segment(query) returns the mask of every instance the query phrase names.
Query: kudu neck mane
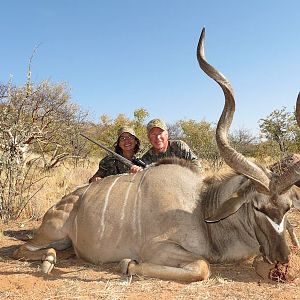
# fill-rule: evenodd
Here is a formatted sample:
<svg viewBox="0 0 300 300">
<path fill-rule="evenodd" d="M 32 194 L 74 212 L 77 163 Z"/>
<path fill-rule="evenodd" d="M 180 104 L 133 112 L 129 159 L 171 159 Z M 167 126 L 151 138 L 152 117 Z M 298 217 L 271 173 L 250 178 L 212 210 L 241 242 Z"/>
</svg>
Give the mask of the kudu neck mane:
<svg viewBox="0 0 300 300">
<path fill-rule="evenodd" d="M 205 218 L 209 217 L 214 211 L 216 209 L 225 201 L 233 197 L 235 193 L 239 188 L 244 181 L 247 180 L 245 176 L 237 173 L 234 171 L 233 171 L 220 175 L 207 176 L 203 181 L 202 195 L 201 199 L 205 199 L 199 204 L 200 206 Z M 251 195 L 251 191 L 255 193 L 255 186 L 249 185 L 247 194 Z"/>
<path fill-rule="evenodd" d="M 155 166 L 170 164 L 179 165 L 185 168 L 187 168 L 191 170 L 191 171 L 195 173 L 199 173 L 200 172 L 199 168 L 189 161 L 184 159 L 182 159 L 175 157 L 166 157 L 168 158 L 164 158 L 155 163 Z"/>
</svg>

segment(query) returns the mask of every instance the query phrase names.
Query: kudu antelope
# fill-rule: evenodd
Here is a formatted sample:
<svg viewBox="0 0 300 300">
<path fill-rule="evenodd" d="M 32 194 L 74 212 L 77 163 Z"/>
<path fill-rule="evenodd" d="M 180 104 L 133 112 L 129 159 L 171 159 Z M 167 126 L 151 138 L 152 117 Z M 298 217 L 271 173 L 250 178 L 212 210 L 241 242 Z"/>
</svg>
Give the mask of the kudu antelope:
<svg viewBox="0 0 300 300">
<path fill-rule="evenodd" d="M 219 150 L 225 161 L 235 172 L 221 178 L 205 178 L 186 163 L 163 161 L 136 174 L 110 176 L 80 188 L 64 197 L 45 214 L 43 221 L 34 238 L 23 245 L 15 252 L 15 257 L 20 258 L 43 260 L 42 269 L 45 273 L 50 272 L 56 260 L 55 248 L 61 250 L 72 244 L 78 256 L 92 263 L 119 262 L 124 274 L 134 274 L 170 280 L 193 281 L 208 279 L 210 272 L 208 263 L 233 262 L 261 254 L 269 262 L 288 262 L 289 250 L 285 237 L 286 215 L 294 202 L 298 201 L 299 197 L 294 182 L 299 180 L 300 162 L 296 164 L 282 175 L 278 176 L 248 160 L 229 145 L 227 138 L 228 131 L 233 118 L 235 104 L 232 87 L 226 78 L 206 61 L 204 54 L 204 38 L 205 32 L 203 28 L 197 50 L 197 56 L 201 69 L 220 85 L 225 97 L 225 104 L 216 131 L 216 137 Z"/>
</svg>

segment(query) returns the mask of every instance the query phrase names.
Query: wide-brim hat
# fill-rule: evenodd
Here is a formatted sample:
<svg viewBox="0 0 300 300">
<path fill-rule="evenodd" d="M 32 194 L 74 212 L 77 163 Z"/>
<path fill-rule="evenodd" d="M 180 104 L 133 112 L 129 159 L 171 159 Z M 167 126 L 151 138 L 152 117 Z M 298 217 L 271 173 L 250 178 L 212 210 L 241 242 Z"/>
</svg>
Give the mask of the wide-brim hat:
<svg viewBox="0 0 300 300">
<path fill-rule="evenodd" d="M 147 129 L 148 135 L 151 130 L 152 129 L 156 127 L 166 131 L 168 130 L 166 123 L 163 120 L 159 119 L 154 119 L 150 121 L 147 125 Z"/>
<path fill-rule="evenodd" d="M 135 137 L 135 138 L 139 140 L 133 128 L 129 126 L 124 126 L 120 128 L 119 128 L 118 132 L 117 135 L 118 133 L 118 138 L 124 133 L 128 133 Z"/>
</svg>

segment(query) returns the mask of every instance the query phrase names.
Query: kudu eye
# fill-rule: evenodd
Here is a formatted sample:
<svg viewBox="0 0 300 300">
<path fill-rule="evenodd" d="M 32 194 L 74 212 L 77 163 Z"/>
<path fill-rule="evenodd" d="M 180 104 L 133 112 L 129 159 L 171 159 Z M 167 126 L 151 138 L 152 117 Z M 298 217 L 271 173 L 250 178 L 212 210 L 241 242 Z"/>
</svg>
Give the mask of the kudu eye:
<svg viewBox="0 0 300 300">
<path fill-rule="evenodd" d="M 254 210 L 259 211 L 260 212 L 259 208 L 254 205 L 253 206 Z"/>
</svg>

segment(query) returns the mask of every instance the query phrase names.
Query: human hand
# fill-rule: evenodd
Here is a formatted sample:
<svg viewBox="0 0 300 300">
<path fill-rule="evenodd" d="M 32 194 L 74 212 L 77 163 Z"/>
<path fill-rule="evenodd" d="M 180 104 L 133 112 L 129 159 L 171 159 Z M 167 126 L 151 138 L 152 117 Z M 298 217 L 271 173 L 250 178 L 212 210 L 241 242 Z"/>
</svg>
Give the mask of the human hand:
<svg viewBox="0 0 300 300">
<path fill-rule="evenodd" d="M 101 180 L 102 178 L 98 176 L 94 177 L 89 181 L 92 182 L 96 182 Z"/>
<path fill-rule="evenodd" d="M 136 165 L 133 165 L 130 169 L 130 173 L 136 173 L 143 170 L 144 169 Z"/>
</svg>

